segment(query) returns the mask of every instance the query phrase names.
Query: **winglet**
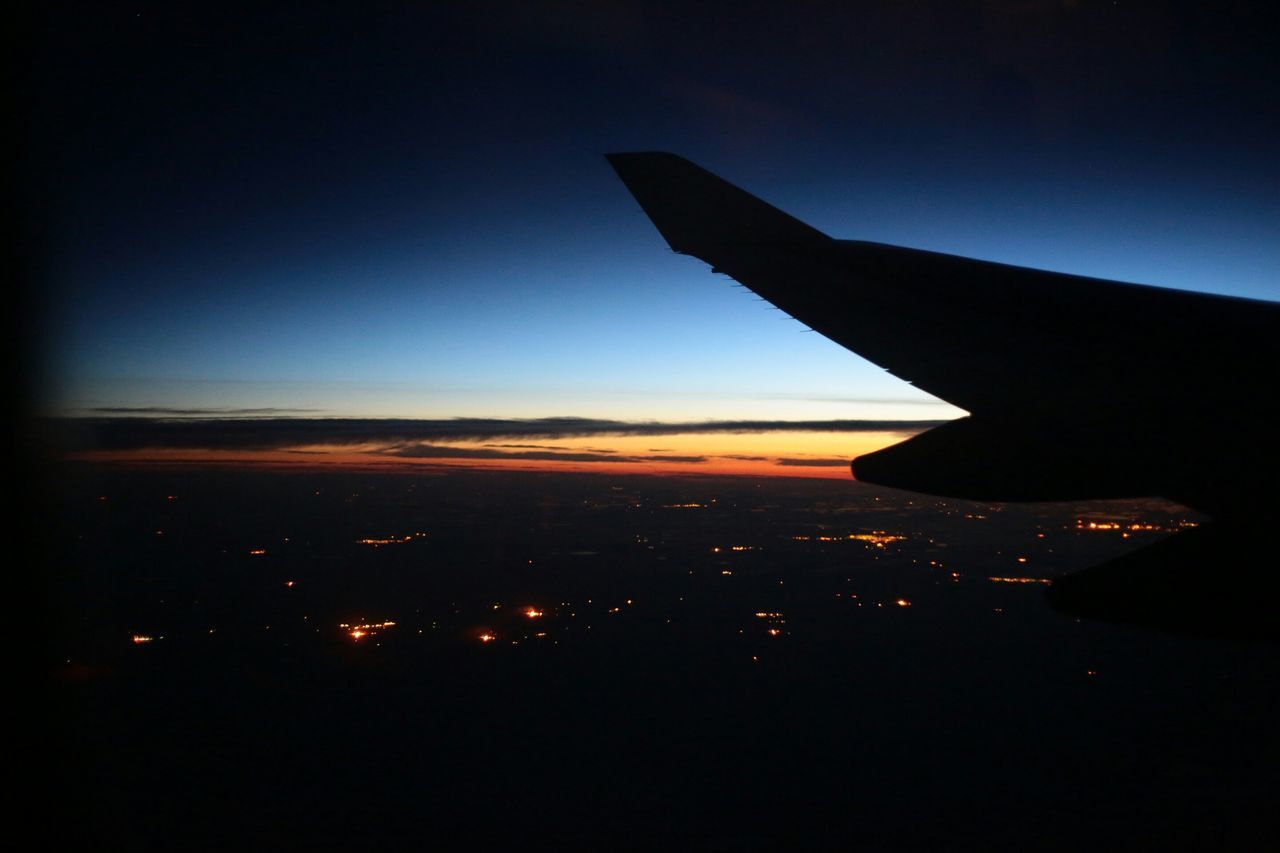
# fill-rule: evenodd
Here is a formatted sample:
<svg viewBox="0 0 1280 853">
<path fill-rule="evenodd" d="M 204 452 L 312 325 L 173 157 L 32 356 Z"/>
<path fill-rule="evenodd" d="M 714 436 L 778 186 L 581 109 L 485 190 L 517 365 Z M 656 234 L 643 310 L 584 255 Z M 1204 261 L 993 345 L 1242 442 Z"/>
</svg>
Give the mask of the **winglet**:
<svg viewBox="0 0 1280 853">
<path fill-rule="evenodd" d="M 667 152 L 630 152 L 604 155 L 674 251 L 702 257 L 708 248 L 738 244 L 795 246 L 825 242 L 831 239 L 819 231 L 681 157 Z"/>
</svg>

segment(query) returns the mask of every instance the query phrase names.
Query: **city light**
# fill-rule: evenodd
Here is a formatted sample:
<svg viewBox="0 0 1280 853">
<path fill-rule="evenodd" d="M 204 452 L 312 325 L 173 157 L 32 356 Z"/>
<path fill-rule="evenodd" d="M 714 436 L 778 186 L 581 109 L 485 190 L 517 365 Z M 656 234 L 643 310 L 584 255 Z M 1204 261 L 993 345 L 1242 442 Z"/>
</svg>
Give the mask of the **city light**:
<svg viewBox="0 0 1280 853">
<path fill-rule="evenodd" d="M 383 630 L 390 629 L 396 625 L 395 621 L 388 620 L 381 622 L 367 622 L 358 624 L 340 623 L 339 627 L 345 631 L 353 639 L 357 641 L 366 636 L 374 635 Z"/>
<path fill-rule="evenodd" d="M 396 536 L 381 538 L 365 538 L 357 540 L 357 544 L 367 545 L 376 548 L 389 545 L 403 544 L 418 539 L 424 538 L 428 535 L 423 532 L 414 532 L 414 533 L 402 536 Z"/>
</svg>

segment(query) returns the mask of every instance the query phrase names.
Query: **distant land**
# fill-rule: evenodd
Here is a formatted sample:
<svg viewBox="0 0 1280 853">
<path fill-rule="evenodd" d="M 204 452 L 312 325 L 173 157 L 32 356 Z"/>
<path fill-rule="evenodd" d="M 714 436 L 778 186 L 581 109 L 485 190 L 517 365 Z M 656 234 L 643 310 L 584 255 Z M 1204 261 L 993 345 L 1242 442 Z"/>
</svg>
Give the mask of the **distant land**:
<svg viewBox="0 0 1280 853">
<path fill-rule="evenodd" d="M 302 846 L 331 849 L 392 843 L 441 848 L 763 850 L 835 846 L 847 849 L 1244 849 L 1276 828 L 1277 662 L 1272 649 L 1083 622 L 1050 610 L 1043 593 L 1053 579 L 1198 522 L 1182 508 L 1159 500 L 1003 507 L 924 498 L 843 481 L 774 477 L 677 477 L 449 470 L 428 475 L 153 469 L 77 463 L 49 480 L 57 502 L 43 535 L 55 606 L 44 646 L 58 740 L 59 795 L 75 818 L 50 830 L 58 841 L 146 849 Z"/>
</svg>

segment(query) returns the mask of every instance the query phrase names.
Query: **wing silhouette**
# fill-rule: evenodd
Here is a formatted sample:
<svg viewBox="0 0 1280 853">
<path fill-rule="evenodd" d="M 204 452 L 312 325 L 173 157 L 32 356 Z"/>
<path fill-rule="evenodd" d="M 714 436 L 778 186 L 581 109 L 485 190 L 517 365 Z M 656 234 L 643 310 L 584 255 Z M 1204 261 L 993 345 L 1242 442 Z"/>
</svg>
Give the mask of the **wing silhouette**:
<svg viewBox="0 0 1280 853">
<path fill-rule="evenodd" d="M 1273 386 L 1280 361 L 1280 304 L 1096 279 L 868 242 L 833 239 L 679 156 L 662 151 L 605 155 L 672 249 L 702 259 L 807 326 L 913 384 L 971 414 L 852 462 L 858 480 L 937 495 L 987 501 L 1038 501 L 1163 496 L 1212 515 L 1216 522 L 1194 538 L 1209 545 L 1185 550 L 1201 562 L 1207 553 L 1240 552 L 1243 540 L 1253 549 L 1280 470 L 1272 438 L 1279 411 Z M 1053 590 L 1060 603 L 1082 589 L 1135 571 L 1134 560 L 1107 573 L 1081 573 Z M 1146 580 L 1129 583 L 1131 598 L 1147 601 Z M 1157 563 L 1167 568 L 1172 562 L 1164 548 Z M 1143 573 L 1157 571 L 1141 559 Z M 1198 598 L 1185 606 L 1201 610 Z"/>
</svg>

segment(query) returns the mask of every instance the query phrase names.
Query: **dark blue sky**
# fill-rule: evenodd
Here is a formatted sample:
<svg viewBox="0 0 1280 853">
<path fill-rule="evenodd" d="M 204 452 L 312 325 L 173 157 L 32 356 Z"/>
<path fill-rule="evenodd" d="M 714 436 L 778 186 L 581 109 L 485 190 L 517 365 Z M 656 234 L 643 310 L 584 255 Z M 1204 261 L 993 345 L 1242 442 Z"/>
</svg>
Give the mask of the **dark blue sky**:
<svg viewBox="0 0 1280 853">
<path fill-rule="evenodd" d="M 222 4 L 55 5 L 36 17 L 30 67 L 26 202 L 44 271 L 47 405 L 62 412 L 103 406 L 280 407 L 342 415 L 681 418 L 946 417 L 951 411 L 733 289 L 694 260 L 672 256 L 600 155 L 608 150 L 675 150 L 835 236 L 875 240 L 1088 275 L 1272 299 L 1280 299 L 1280 186 L 1277 63 L 1264 4 L 1032 2 L 706 4 L 689 13 L 680 4 L 567 2 L 305 6 L 246 11 Z"/>
</svg>

